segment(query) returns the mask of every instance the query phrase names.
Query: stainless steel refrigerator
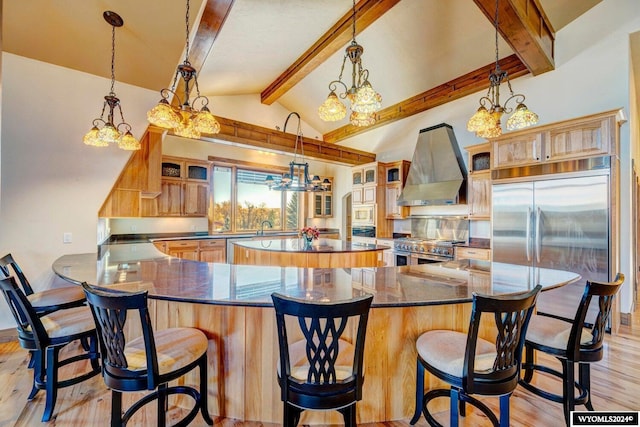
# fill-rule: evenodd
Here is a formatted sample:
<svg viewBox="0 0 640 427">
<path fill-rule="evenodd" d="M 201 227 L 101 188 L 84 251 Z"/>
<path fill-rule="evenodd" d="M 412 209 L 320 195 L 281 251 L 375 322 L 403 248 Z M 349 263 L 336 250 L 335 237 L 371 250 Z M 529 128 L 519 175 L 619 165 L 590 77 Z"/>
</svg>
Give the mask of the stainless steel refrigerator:
<svg viewBox="0 0 640 427">
<path fill-rule="evenodd" d="M 493 186 L 492 241 L 493 261 L 532 266 L 530 281 L 535 287 L 537 267 L 565 270 L 580 274 L 583 278 L 579 282 L 542 293 L 538 300 L 538 311 L 573 318 L 586 280 L 609 281 L 610 226 L 609 197 L 609 169 L 575 175 L 560 177 L 542 176 L 526 180 L 496 180 Z"/>
</svg>

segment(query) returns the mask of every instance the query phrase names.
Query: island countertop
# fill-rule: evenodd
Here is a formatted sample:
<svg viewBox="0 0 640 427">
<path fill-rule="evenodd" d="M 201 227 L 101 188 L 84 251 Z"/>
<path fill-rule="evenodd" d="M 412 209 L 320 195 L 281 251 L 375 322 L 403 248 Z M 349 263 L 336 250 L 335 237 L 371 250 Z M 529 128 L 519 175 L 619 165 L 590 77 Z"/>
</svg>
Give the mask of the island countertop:
<svg viewBox="0 0 640 427">
<path fill-rule="evenodd" d="M 472 293 L 495 294 L 513 293 L 531 289 L 538 283 L 548 289 L 577 281 L 581 276 L 569 272 L 499 263 L 463 260 L 442 263 L 395 267 L 361 268 L 306 268 L 218 264 L 206 263 L 170 257 L 158 251 L 151 243 L 111 245 L 100 260 L 95 253 L 62 256 L 53 263 L 53 270 L 59 277 L 74 283 L 86 282 L 101 286 L 112 286 L 133 290 L 147 289 L 151 298 L 183 302 L 224 305 L 272 306 L 270 294 L 276 291 L 292 297 L 330 301 L 344 300 L 366 293 L 374 294 L 373 307 L 389 307 L 449 304 L 471 301 Z M 249 242 L 259 245 L 261 241 Z"/>
<path fill-rule="evenodd" d="M 311 253 L 316 252 L 323 253 L 328 252 L 332 253 L 347 252 L 381 251 L 389 249 L 388 247 L 379 245 L 360 243 L 342 240 L 320 238 L 311 242 L 311 245 L 305 245 L 304 239 L 298 238 L 289 238 L 287 239 L 262 239 L 241 241 L 233 242 L 234 245 L 246 248 L 264 251 L 283 252 L 300 252 Z"/>
<path fill-rule="evenodd" d="M 415 392 L 415 341 L 425 330 L 442 329 L 466 331 L 470 317 L 472 293 L 503 294 L 529 290 L 539 283 L 547 289 L 579 280 L 579 275 L 561 271 L 468 260 L 400 267 L 354 268 L 309 268 L 216 264 L 174 258 L 161 253 L 151 243 L 108 245 L 101 259 L 94 253 L 62 256 L 53 263 L 55 273 L 68 281 L 131 290 L 148 290 L 151 320 L 156 329 L 179 326 L 200 328 L 209 338 L 208 373 L 208 397 L 210 413 L 236 419 L 280 424 L 282 420 L 282 407 L 275 369 L 278 363 L 277 339 L 271 293 L 276 291 L 292 297 L 330 302 L 347 300 L 365 293 L 374 294 L 367 330 L 363 400 L 356 406 L 359 423 L 408 419 L 413 410 L 411 403 Z M 307 425 L 341 423 L 343 418 L 336 411 L 305 411 L 299 423 Z M 481 328 L 480 335 L 486 339 L 496 339 L 489 328 Z M 435 410 L 446 410 L 444 403 L 435 402 Z M 437 381 L 427 376 L 426 385 Z M 255 383 L 259 379 L 260 387 L 246 387 Z"/>
</svg>

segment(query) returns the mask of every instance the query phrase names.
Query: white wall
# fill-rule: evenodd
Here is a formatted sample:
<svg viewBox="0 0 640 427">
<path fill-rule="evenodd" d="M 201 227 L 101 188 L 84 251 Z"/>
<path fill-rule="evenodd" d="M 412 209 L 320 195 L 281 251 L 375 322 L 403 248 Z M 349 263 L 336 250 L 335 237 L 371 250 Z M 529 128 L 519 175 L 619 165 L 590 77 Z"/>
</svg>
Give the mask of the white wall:
<svg viewBox="0 0 640 427">
<path fill-rule="evenodd" d="M 36 289 L 48 287 L 54 278 L 51 267 L 54 260 L 63 254 L 96 252 L 97 213 L 130 154 L 116 147 L 98 148 L 85 146 L 82 141 L 83 136 L 91 127 L 92 120 L 101 112 L 103 97 L 109 92 L 110 80 L 9 54 L 2 53 L 2 151 L 1 162 L 0 254 L 12 253 Z M 134 136 L 139 137 L 146 127 L 145 111 L 157 102 L 157 93 L 127 85 L 117 83 L 115 89 L 121 100 L 125 117 L 133 127 Z M 73 243 L 62 244 L 64 232 L 72 233 Z M 0 328 L 12 325 L 6 317 L 0 319 Z"/>
</svg>

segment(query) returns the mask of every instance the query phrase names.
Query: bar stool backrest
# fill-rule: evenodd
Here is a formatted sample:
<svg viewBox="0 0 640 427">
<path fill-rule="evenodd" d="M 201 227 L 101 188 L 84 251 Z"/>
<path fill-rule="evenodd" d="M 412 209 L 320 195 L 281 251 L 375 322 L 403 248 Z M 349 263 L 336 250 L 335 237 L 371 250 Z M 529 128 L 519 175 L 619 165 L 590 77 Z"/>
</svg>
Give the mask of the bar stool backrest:
<svg viewBox="0 0 640 427">
<path fill-rule="evenodd" d="M 30 284 L 25 275 L 10 253 L 0 259 L 0 271 L 7 277 L 11 276 L 10 268 L 13 269 L 15 275 L 18 279 L 22 287 L 25 294 L 30 295 L 34 293 L 34 292 Z"/>
<path fill-rule="evenodd" d="M 17 326 L 18 338 L 21 346 L 26 349 L 33 350 L 42 350 L 49 344 L 49 336 L 39 317 L 24 293 L 17 284 L 15 277 L 11 276 L 4 279 L 0 279 L 0 288 L 14 318 Z"/>
</svg>

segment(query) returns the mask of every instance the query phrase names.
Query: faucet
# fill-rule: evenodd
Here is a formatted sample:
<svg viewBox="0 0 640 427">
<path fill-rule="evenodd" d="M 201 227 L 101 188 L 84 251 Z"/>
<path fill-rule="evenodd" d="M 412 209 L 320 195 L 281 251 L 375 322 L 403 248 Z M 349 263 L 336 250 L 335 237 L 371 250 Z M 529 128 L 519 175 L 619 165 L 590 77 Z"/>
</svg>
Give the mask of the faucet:
<svg viewBox="0 0 640 427">
<path fill-rule="evenodd" d="M 257 233 L 255 234 L 262 236 L 264 235 L 264 227 L 265 223 L 270 227 L 268 228 L 273 228 L 273 227 L 270 221 L 266 220 L 263 220 L 261 224 L 261 229 L 257 231 Z"/>
</svg>

